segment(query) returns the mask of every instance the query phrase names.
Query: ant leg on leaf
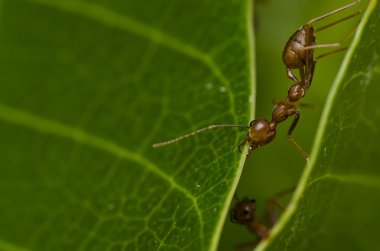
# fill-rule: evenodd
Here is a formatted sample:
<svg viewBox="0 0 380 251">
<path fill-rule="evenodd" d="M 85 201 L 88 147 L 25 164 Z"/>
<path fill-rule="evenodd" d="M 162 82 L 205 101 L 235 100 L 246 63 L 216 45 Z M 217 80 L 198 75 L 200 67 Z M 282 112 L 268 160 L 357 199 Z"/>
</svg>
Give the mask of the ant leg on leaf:
<svg viewBox="0 0 380 251">
<path fill-rule="evenodd" d="M 241 148 L 245 146 L 244 145 L 247 143 L 247 139 L 245 138 L 239 143 L 238 148 L 239 152 L 241 153 Z"/>
</svg>

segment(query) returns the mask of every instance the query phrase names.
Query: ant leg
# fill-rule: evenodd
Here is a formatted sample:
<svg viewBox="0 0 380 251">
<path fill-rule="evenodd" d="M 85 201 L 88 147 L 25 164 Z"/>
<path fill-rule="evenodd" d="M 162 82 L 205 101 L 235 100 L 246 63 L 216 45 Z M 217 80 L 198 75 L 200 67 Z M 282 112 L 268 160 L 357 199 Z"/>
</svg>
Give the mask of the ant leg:
<svg viewBox="0 0 380 251">
<path fill-rule="evenodd" d="M 243 138 L 245 139 L 243 140 L 239 143 L 238 148 L 238 149 L 241 154 L 241 149 L 244 145 L 245 147 L 246 141 L 247 143 L 247 138 Z"/>
<path fill-rule="evenodd" d="M 362 10 L 363 9 L 359 9 L 359 10 L 352 14 L 337 20 L 321 27 L 316 29 L 315 32 L 318 32 L 323 30 L 340 23 L 350 19 L 357 16 L 361 14 Z"/>
<path fill-rule="evenodd" d="M 309 156 L 296 142 L 292 137 L 292 133 L 297 124 L 300 117 L 300 112 L 297 110 L 295 110 L 295 117 L 288 131 L 288 138 L 293 145 L 302 155 L 308 162 L 309 160 Z"/>
<path fill-rule="evenodd" d="M 300 83 L 298 79 L 294 73 L 292 72 L 290 68 L 288 68 L 286 69 L 287 73 L 287 77 L 292 80 L 296 83 L 298 84 Z M 304 69 L 305 68 L 302 67 L 298 68 L 300 72 L 301 80 L 301 82 L 304 82 Z"/>
<path fill-rule="evenodd" d="M 235 214 L 235 210 L 231 210 L 230 213 L 230 222 L 233 223 L 237 223 L 237 219 L 236 221 L 233 216 Z"/>
<path fill-rule="evenodd" d="M 303 47 L 299 49 L 302 51 L 312 50 L 316 49 L 323 48 L 329 48 L 338 47 L 342 44 L 338 43 L 334 43 L 332 44 L 321 44 L 309 46 Z"/>
<path fill-rule="evenodd" d="M 291 70 L 292 69 L 288 68 L 286 69 L 287 73 L 287 77 L 292 80 L 296 83 L 297 83 L 298 85 L 299 81 L 295 75 Z"/>
<path fill-rule="evenodd" d="M 344 51 L 348 49 L 348 47 L 343 47 L 345 48 L 342 48 L 335 50 L 322 54 L 318 56 L 317 56 L 316 60 L 318 60 L 327 56 L 332 55 L 339 52 Z"/>
<path fill-rule="evenodd" d="M 277 198 L 269 198 L 267 202 L 267 211 L 266 209 L 267 218 L 269 226 L 269 228 L 271 228 L 276 224 L 278 220 L 278 216 L 276 211 L 275 208 L 276 206 L 283 210 L 283 206 L 277 201 Z"/>
<path fill-rule="evenodd" d="M 299 68 L 299 70 L 301 78 L 301 82 L 304 83 L 305 83 L 305 71 L 303 66 Z"/>
<path fill-rule="evenodd" d="M 272 197 L 268 199 L 267 204 L 267 215 L 268 221 L 270 225 L 269 227 L 271 228 L 274 226 L 278 219 L 278 216 L 276 212 L 276 207 L 283 211 L 285 210 L 285 206 L 282 205 L 279 200 L 283 197 L 291 193 L 295 190 L 295 187 L 291 187 L 282 190 L 273 195 Z"/>
<path fill-rule="evenodd" d="M 354 34 L 357 29 L 358 25 L 356 25 L 346 36 L 337 43 L 331 44 L 321 44 L 309 46 L 301 48 L 301 50 L 307 51 L 308 50 L 312 50 L 320 48 L 329 48 L 338 47 L 345 43 L 350 37 L 354 35 Z M 343 49 L 338 49 L 328 54 L 328 55 L 333 54 L 340 51 L 347 49 L 345 48 L 341 48 Z M 322 54 L 322 55 L 327 56 L 327 55 Z"/>
<path fill-rule="evenodd" d="M 255 233 L 259 238 L 258 240 L 246 242 L 235 246 L 235 249 L 238 250 L 243 250 L 249 247 L 253 247 L 258 244 L 261 240 L 267 239 L 269 235 L 269 230 L 267 226 L 263 224 L 255 218 L 247 224 L 247 225 L 251 231 Z"/>
<path fill-rule="evenodd" d="M 314 74 L 314 72 L 315 66 L 317 61 L 314 60 L 313 59 L 311 63 L 310 60 L 307 60 L 307 64 L 308 66 L 306 68 L 306 76 L 307 76 L 305 81 L 303 82 L 304 88 L 307 91 L 310 86 L 311 85 Z M 309 58 L 310 57 L 306 58 L 309 59 Z"/>
<path fill-rule="evenodd" d="M 241 154 L 241 149 L 247 142 L 247 138 L 244 139 L 244 140 L 239 143 L 238 148 L 238 149 Z M 247 153 L 247 157 L 248 156 L 258 147 L 255 147 L 250 145 Z"/>
<path fill-rule="evenodd" d="M 251 153 L 252 155 L 252 153 L 257 147 L 250 146 L 248 150 L 247 155 L 248 157 Z"/>
<path fill-rule="evenodd" d="M 349 4 L 334 10 L 330 12 L 315 18 L 309 21 L 308 24 L 312 24 L 329 16 L 344 10 L 352 7 L 356 5 L 361 1 L 359 0 L 357 0 Z"/>
<path fill-rule="evenodd" d="M 344 51 L 348 49 L 348 47 L 344 47 L 344 48 L 337 49 L 320 55 L 315 59 L 318 60 L 327 56 L 332 55 L 339 52 Z M 352 31 L 347 34 L 339 43 L 340 45 L 346 42 L 355 32 L 358 26 L 355 26 L 353 30 L 352 28 Z"/>
</svg>

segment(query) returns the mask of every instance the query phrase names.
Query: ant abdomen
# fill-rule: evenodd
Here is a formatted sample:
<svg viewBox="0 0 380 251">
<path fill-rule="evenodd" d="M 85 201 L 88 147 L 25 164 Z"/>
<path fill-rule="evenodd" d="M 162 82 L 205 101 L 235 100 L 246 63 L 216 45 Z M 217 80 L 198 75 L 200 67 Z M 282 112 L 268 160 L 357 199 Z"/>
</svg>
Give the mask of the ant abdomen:
<svg viewBox="0 0 380 251">
<path fill-rule="evenodd" d="M 305 34 L 306 33 L 304 27 L 302 27 L 294 33 L 289 39 L 285 45 L 282 57 L 284 63 L 287 68 L 292 69 L 298 68 L 303 66 L 305 63 L 305 51 L 302 51 L 302 48 L 306 45 Z"/>
<path fill-rule="evenodd" d="M 305 65 L 306 61 L 306 50 L 303 49 L 308 46 L 315 45 L 316 43 L 314 28 L 309 25 L 304 25 L 293 34 L 289 39 L 284 48 L 283 55 L 283 61 L 287 68 L 296 69 Z"/>
<path fill-rule="evenodd" d="M 356 28 L 337 43 L 329 44 L 316 44 L 316 33 L 344 21 L 354 17 L 360 14 L 362 10 L 359 10 L 355 13 L 339 19 L 314 30 L 313 24 L 339 12 L 352 7 L 359 3 L 361 0 L 357 0 L 352 3 L 310 20 L 309 22 L 301 27 L 294 33 L 290 37 L 284 48 L 282 57 L 286 68 L 288 78 L 292 79 L 297 84 L 301 84 L 306 86 L 306 90 L 310 86 L 316 60 L 335 53 L 346 50 L 348 48 L 341 48 L 320 55 L 314 60 L 314 49 L 321 48 L 333 48 L 340 47 L 354 32 Z M 295 74 L 292 71 L 292 69 L 298 69 L 300 72 L 301 81 L 299 81 Z"/>
<path fill-rule="evenodd" d="M 297 83 L 299 83 L 298 79 L 291 70 L 294 69 L 300 69 L 301 82 L 304 82 L 305 80 L 304 76 L 306 71 L 305 67 L 308 67 L 309 62 L 313 60 L 313 50 L 306 50 L 303 48 L 315 45 L 316 43 L 314 28 L 309 24 L 307 24 L 298 29 L 289 39 L 284 48 L 282 58 L 284 63 L 286 67 L 288 77 Z"/>
</svg>

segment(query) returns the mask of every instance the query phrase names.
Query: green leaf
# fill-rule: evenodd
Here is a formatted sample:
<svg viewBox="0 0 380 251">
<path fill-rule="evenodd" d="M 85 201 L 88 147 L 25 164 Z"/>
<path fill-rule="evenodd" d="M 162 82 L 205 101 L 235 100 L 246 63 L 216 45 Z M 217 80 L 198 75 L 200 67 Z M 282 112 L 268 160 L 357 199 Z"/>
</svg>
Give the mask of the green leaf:
<svg viewBox="0 0 380 251">
<path fill-rule="evenodd" d="M 251 1 L 143 1 L 27 0 L 0 0 L 0 80 L 0 250 L 215 250 L 226 214 L 246 157 L 235 150 L 244 133 L 235 129 L 218 129 L 161 149 L 151 149 L 150 144 L 176 137 L 211 124 L 247 124 L 254 110 L 251 102 L 255 90 L 250 85 L 254 77 Z M 332 91 L 323 116 L 312 154 L 312 161 L 307 167 L 288 209 L 268 240 L 259 246 L 258 250 L 377 250 L 380 244 L 376 243 L 379 205 L 378 136 L 377 124 L 380 119 L 377 102 L 379 70 L 379 11 L 376 5 L 375 15 L 365 17 L 366 28 L 362 25 Z M 272 190 L 284 180 L 293 185 L 297 174 L 288 179 L 284 174 L 293 172 L 284 163 L 285 149 L 275 150 L 278 140 L 257 152 L 249 161 L 264 160 L 249 168 L 256 171 L 264 189 L 252 189 L 256 184 L 249 175 L 250 196 L 265 198 L 264 193 Z M 267 118 L 270 99 L 284 95 L 288 83 L 284 87 L 277 81 L 259 81 L 269 94 L 258 97 L 266 102 L 263 106 Z M 269 43 L 287 40 L 277 38 L 283 32 L 288 37 L 284 21 L 274 13 L 260 18 L 262 26 L 266 18 L 281 20 L 281 25 L 260 31 L 271 36 Z M 282 65 L 279 54 L 264 57 L 269 61 L 265 74 L 287 81 L 285 73 L 275 70 L 274 65 Z M 287 8 L 276 8 L 289 19 L 293 18 L 289 1 L 285 2 Z M 303 128 L 297 127 L 296 139 L 301 138 L 304 126 L 307 121 L 302 113 Z M 317 68 L 314 83 L 324 73 L 322 63 Z M 304 14 L 307 3 L 298 2 L 298 12 Z M 308 98 L 321 88 L 313 85 Z M 371 10 L 377 2 L 371 1 Z M 299 155 L 294 162 L 301 163 Z M 280 165 L 271 165 L 275 159 Z"/>
<path fill-rule="evenodd" d="M 378 125 L 380 121 L 380 110 L 378 100 L 380 76 L 380 38 L 379 34 L 380 12 L 380 7 L 376 1 L 370 1 L 369 10 L 363 18 L 357 34 L 347 55 L 329 96 L 320 124 L 319 129 L 313 149 L 311 162 L 307 166 L 292 200 L 282 219 L 272 232 L 272 237 L 260 245 L 256 250 L 378 250 L 380 245 L 377 239 L 378 235 L 380 202 L 379 192 L 380 186 L 379 165 L 380 157 L 378 143 L 380 133 Z"/>
<path fill-rule="evenodd" d="M 136 0 L 93 1 L 77 0 L 1 0 L 0 5 L 0 81 L 0 250 L 206 250 L 215 249 L 245 155 L 237 152 L 236 145 L 246 133 L 233 129 L 219 129 L 162 149 L 152 149 L 150 144 L 178 136 L 209 124 L 248 124 L 252 106 L 250 102 L 253 61 L 251 16 L 251 1 L 166 1 L 156 0 L 144 2 Z"/>
</svg>

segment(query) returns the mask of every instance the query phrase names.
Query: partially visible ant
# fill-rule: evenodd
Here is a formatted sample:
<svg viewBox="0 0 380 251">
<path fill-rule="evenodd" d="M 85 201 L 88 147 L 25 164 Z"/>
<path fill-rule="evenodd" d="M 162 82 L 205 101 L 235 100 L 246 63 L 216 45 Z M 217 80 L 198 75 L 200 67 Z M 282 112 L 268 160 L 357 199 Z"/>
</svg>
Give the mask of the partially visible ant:
<svg viewBox="0 0 380 251">
<path fill-rule="evenodd" d="M 254 233 L 259 239 L 239 244 L 234 248 L 237 250 L 243 250 L 249 247 L 253 247 L 263 240 L 268 238 L 270 230 L 276 223 L 278 219 L 276 208 L 277 208 L 283 211 L 286 209 L 279 201 L 280 198 L 294 191 L 295 187 L 292 187 L 281 191 L 277 193 L 267 201 L 267 208 L 266 212 L 267 216 L 267 223 L 263 223 L 263 222 L 256 218 L 255 214 L 256 210 L 256 203 L 255 199 L 244 198 L 238 201 L 235 206 L 230 212 L 230 222 L 247 226 L 250 232 Z"/>
<path fill-rule="evenodd" d="M 282 58 L 285 65 L 286 66 L 287 76 L 297 84 L 301 84 L 303 95 L 305 95 L 311 83 L 314 71 L 314 68 L 317 60 L 327 56 L 347 49 L 347 47 L 342 48 L 320 55 L 315 60 L 313 55 L 314 49 L 321 48 L 332 48 L 341 46 L 352 35 L 356 29 L 356 27 L 340 41 L 338 43 L 328 44 L 316 44 L 316 33 L 354 17 L 361 13 L 361 9 L 352 14 L 332 22 L 317 29 L 314 29 L 313 24 L 330 16 L 352 7 L 360 3 L 360 0 L 356 0 L 356 1 L 327 13 L 312 19 L 306 24 L 301 27 L 293 34 L 290 37 L 284 48 Z M 300 82 L 298 79 L 292 71 L 292 69 L 299 69 L 301 80 Z"/>
<path fill-rule="evenodd" d="M 321 55 L 314 59 L 313 49 L 337 47 L 341 45 L 353 34 L 356 29 L 353 30 L 338 43 L 332 44 L 321 44 L 317 45 L 315 36 L 316 32 L 323 30 L 360 14 L 362 10 L 359 10 L 355 13 L 335 21 L 315 30 L 313 26 L 314 23 L 336 13 L 352 7 L 361 2 L 358 0 L 352 3 L 310 20 L 307 24 L 298 29 L 289 39 L 284 48 L 283 55 L 283 60 L 287 70 L 287 76 L 295 82 L 288 90 L 288 94 L 285 100 L 277 102 L 272 111 L 272 117 L 271 121 L 264 119 L 257 119 L 250 122 L 249 126 L 241 125 L 211 125 L 171 140 L 159 143 L 153 144 L 152 147 L 156 148 L 165 146 L 179 141 L 207 130 L 226 127 L 233 127 L 249 129 L 246 137 L 242 140 L 238 146 L 239 151 L 247 142 L 249 145 L 247 156 L 251 154 L 254 150 L 271 142 L 276 137 L 276 126 L 291 116 L 295 116 L 287 134 L 288 138 L 292 144 L 302 155 L 308 161 L 309 155 L 302 149 L 292 137 L 292 133 L 298 122 L 300 117 L 300 112 L 297 108 L 301 106 L 308 106 L 297 102 L 305 96 L 307 91 L 311 84 L 314 73 L 315 64 L 317 60 L 324 57 L 348 49 L 345 47 Z M 291 69 L 299 69 L 300 73 L 301 81 L 299 81 Z"/>
</svg>

